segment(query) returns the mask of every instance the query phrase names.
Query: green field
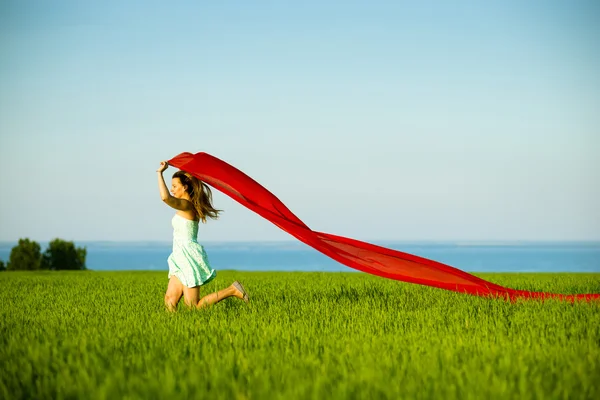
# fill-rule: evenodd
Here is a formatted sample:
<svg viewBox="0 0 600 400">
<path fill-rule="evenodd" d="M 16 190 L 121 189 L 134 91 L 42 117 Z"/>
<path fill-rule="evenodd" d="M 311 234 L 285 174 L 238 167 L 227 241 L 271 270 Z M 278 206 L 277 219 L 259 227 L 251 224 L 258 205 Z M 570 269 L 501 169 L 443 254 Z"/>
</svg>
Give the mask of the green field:
<svg viewBox="0 0 600 400">
<path fill-rule="evenodd" d="M 187 311 L 181 303 L 178 314 L 167 314 L 162 303 L 167 283 L 166 272 L 85 272 L 0 272 L 0 399 L 76 399 L 196 399 L 380 398 L 401 399 L 600 399 L 600 304 L 567 304 L 555 300 L 509 303 L 392 281 L 359 273 L 259 273 L 224 271 L 202 293 L 229 285 L 234 278 L 242 281 L 252 296 L 249 305 L 231 297 L 207 310 Z M 600 293 L 600 274 L 479 274 L 485 279 L 514 288 L 569 293 Z"/>
</svg>

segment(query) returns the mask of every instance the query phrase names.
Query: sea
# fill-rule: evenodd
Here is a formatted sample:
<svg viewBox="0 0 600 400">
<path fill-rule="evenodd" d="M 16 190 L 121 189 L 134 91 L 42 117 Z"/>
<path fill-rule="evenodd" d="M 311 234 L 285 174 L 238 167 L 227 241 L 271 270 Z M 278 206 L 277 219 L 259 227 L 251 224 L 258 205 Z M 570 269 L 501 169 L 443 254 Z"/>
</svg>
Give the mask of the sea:
<svg viewBox="0 0 600 400">
<path fill-rule="evenodd" d="M 371 243 L 438 261 L 467 272 L 600 272 L 600 242 L 404 242 L 383 241 Z M 333 272 L 356 271 L 331 259 L 301 242 L 295 241 L 280 241 L 276 242 L 207 242 L 203 244 L 213 268 L 220 270 L 261 271 L 310 271 Z M 87 248 L 86 267 L 91 270 L 104 271 L 144 270 L 168 272 L 167 259 L 171 251 L 172 242 L 109 242 L 103 241 L 81 242 L 75 241 L 75 245 Z M 7 261 L 12 248 L 17 242 L 0 242 L 0 260 Z M 48 243 L 40 242 L 43 252 Z"/>
</svg>

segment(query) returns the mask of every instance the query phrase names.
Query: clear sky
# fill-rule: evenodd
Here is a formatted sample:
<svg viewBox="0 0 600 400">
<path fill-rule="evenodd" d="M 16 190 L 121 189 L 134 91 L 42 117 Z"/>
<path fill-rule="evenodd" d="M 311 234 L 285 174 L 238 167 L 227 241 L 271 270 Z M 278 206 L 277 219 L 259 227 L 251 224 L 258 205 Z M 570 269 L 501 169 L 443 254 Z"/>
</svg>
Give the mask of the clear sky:
<svg viewBox="0 0 600 400">
<path fill-rule="evenodd" d="M 238 167 L 273 192 L 313 229 L 364 240 L 600 240 L 600 7 L 598 1 L 276 1 L 4 1 L 0 2 L 0 240 L 12 241 L 24 236 L 41 242 L 56 237 L 72 240 L 171 240 L 170 209 L 159 200 L 155 171 L 160 161 L 184 152 L 206 151 Z M 216 191 L 215 205 L 226 210 L 220 220 L 201 227 L 200 240 L 289 240 L 293 238 Z M 165 173 L 168 186 L 174 168 Z"/>
</svg>

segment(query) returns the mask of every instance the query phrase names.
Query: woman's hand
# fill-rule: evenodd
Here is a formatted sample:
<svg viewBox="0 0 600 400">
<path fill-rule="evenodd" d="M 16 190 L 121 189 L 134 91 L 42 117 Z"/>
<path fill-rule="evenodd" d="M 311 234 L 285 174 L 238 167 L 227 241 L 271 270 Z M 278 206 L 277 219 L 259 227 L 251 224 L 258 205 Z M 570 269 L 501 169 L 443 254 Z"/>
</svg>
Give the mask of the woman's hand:
<svg viewBox="0 0 600 400">
<path fill-rule="evenodd" d="M 160 164 L 160 168 L 156 171 L 160 173 L 161 173 L 167 169 L 169 165 L 168 166 L 168 162 L 164 161 L 163 160 Z"/>
</svg>

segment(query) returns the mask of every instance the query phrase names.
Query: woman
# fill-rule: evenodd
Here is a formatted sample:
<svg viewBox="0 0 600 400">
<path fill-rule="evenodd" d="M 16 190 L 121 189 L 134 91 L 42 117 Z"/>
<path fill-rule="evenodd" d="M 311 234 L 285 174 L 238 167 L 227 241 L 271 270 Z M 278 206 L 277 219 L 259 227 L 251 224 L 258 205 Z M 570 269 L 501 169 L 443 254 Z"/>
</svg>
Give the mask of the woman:
<svg viewBox="0 0 600 400">
<path fill-rule="evenodd" d="M 228 297 L 234 296 L 248 303 L 248 295 L 241 283 L 236 281 L 227 288 L 208 295 L 200 299 L 199 287 L 209 282 L 216 276 L 216 271 L 211 268 L 204 247 L 197 242 L 198 225 L 200 220 L 205 224 L 207 217 L 217 220 L 220 210 L 213 209 L 212 202 L 212 193 L 208 186 L 187 172 L 179 171 L 174 174 L 172 180 L 171 195 L 166 185 L 162 174 L 168 167 L 168 162 L 161 162 L 158 171 L 158 182 L 161 199 L 168 205 L 177 210 L 172 220 L 172 225 L 174 229 L 173 240 L 173 253 L 168 257 L 169 273 L 169 282 L 165 298 L 165 304 L 168 310 L 172 312 L 176 311 L 176 307 L 182 296 L 188 308 L 202 308 L 216 303 Z"/>
</svg>

